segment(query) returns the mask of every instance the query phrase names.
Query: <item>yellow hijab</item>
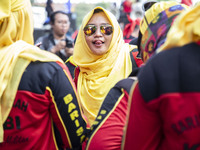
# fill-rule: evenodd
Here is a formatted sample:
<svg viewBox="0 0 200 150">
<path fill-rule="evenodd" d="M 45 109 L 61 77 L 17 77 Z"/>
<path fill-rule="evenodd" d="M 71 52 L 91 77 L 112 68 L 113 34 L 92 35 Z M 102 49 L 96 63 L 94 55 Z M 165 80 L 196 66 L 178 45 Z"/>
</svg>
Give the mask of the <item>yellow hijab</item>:
<svg viewBox="0 0 200 150">
<path fill-rule="evenodd" d="M 197 5 L 185 12 L 178 16 L 169 32 L 168 31 L 167 39 L 164 45 L 159 48 L 158 51 L 159 52 L 163 50 L 170 49 L 170 48 L 182 46 L 193 42 L 199 42 L 200 40 L 200 27 L 199 29 L 200 21 L 200 3 L 197 4 Z M 175 36 L 174 34 L 175 32 Z"/>
<path fill-rule="evenodd" d="M 40 61 L 44 62 L 51 61 L 59 61 L 63 63 L 61 59 L 54 55 L 48 52 L 41 50 L 37 47 L 33 46 L 33 21 L 32 23 L 33 18 L 31 12 L 31 7 L 30 0 L 0 0 L 0 61 L 1 59 L 0 68 L 0 126 L 0 143 L 3 142 L 4 131 L 3 128 L 3 124 L 6 120 L 12 108 L 18 87 L 20 81 L 23 73 L 26 68 L 31 61 Z"/>
<path fill-rule="evenodd" d="M 114 15 L 109 12 L 101 7 L 96 7 L 87 14 L 84 18 L 78 34 L 78 35 L 74 49 L 74 53 L 73 55 L 74 61 L 80 68 L 80 73 L 78 77 L 77 89 L 81 100 L 83 111 L 88 118 L 90 124 L 92 124 L 96 117 L 100 107 L 106 95 L 109 91 L 116 83 L 118 81 L 124 78 L 128 77 L 132 70 L 132 65 L 130 57 L 130 51 L 134 46 L 130 46 L 129 44 L 125 44 L 123 39 L 123 35 L 119 25 Z M 105 14 L 111 23 L 114 28 L 112 35 L 112 39 L 107 53 L 101 56 L 93 54 L 87 44 L 85 39 L 85 35 L 82 29 L 85 27 L 92 16 L 95 9 L 101 9 Z"/>
</svg>

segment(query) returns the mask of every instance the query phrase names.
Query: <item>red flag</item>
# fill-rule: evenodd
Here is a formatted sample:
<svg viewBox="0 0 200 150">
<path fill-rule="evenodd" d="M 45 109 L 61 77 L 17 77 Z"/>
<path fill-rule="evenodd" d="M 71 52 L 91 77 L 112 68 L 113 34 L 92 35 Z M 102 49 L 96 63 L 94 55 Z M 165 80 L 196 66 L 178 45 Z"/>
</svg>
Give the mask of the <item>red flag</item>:
<svg viewBox="0 0 200 150">
<path fill-rule="evenodd" d="M 181 3 L 189 6 L 192 6 L 192 0 L 182 0 Z"/>
<path fill-rule="evenodd" d="M 127 15 L 127 17 L 130 23 L 129 23 L 124 27 L 123 34 L 124 37 L 129 38 L 131 34 L 134 30 L 136 25 L 139 25 L 141 20 L 142 19 L 138 18 L 134 20 L 131 19 L 129 15 Z"/>
</svg>

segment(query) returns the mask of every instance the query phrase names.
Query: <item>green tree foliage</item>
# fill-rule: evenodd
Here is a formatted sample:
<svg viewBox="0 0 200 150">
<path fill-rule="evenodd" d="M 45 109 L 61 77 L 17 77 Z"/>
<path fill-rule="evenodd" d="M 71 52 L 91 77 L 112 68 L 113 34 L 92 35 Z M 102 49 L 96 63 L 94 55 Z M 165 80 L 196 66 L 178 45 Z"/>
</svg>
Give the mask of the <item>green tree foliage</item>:
<svg viewBox="0 0 200 150">
<path fill-rule="evenodd" d="M 34 4 L 34 0 L 32 0 L 30 1 L 32 5 Z"/>
<path fill-rule="evenodd" d="M 93 4 L 80 3 L 76 5 L 75 8 L 75 12 L 77 16 L 76 25 L 77 23 L 77 27 L 78 29 L 81 24 L 83 17 L 94 7 L 96 6 Z"/>
<path fill-rule="evenodd" d="M 93 4 L 79 3 L 80 4 L 76 4 L 75 8 L 75 12 L 77 16 L 76 25 L 77 23 L 77 28 L 79 28 L 82 22 L 84 16 L 91 10 L 95 7 L 98 6 L 100 6 L 106 9 L 110 7 L 109 6 L 112 4 L 108 3 L 101 3 Z"/>
</svg>

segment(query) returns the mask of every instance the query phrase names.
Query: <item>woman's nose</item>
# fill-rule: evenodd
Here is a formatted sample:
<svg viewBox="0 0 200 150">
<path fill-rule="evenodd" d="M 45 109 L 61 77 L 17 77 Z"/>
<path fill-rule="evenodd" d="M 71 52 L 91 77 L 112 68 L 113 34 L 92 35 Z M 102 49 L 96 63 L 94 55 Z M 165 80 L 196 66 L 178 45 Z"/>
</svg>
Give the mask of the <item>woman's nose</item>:
<svg viewBox="0 0 200 150">
<path fill-rule="evenodd" d="M 94 32 L 95 36 L 102 36 L 103 34 L 101 32 L 100 28 L 98 26 L 97 29 L 95 33 Z"/>
</svg>

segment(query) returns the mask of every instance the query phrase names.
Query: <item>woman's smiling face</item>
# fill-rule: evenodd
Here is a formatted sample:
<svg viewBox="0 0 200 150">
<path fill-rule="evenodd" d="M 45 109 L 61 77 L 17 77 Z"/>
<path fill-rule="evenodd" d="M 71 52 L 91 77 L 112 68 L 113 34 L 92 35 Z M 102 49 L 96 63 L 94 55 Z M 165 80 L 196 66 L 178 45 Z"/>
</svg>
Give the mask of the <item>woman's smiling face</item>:
<svg viewBox="0 0 200 150">
<path fill-rule="evenodd" d="M 100 12 L 93 14 L 93 15 L 89 21 L 87 25 L 94 25 L 96 26 L 96 30 L 95 33 L 89 36 L 90 35 L 85 35 L 85 38 L 88 45 L 92 52 L 96 55 L 101 55 L 105 54 L 108 50 L 112 39 L 112 34 L 108 35 L 102 33 L 100 29 L 100 26 L 105 25 L 111 25 L 110 22 L 106 16 L 104 12 Z"/>
</svg>

